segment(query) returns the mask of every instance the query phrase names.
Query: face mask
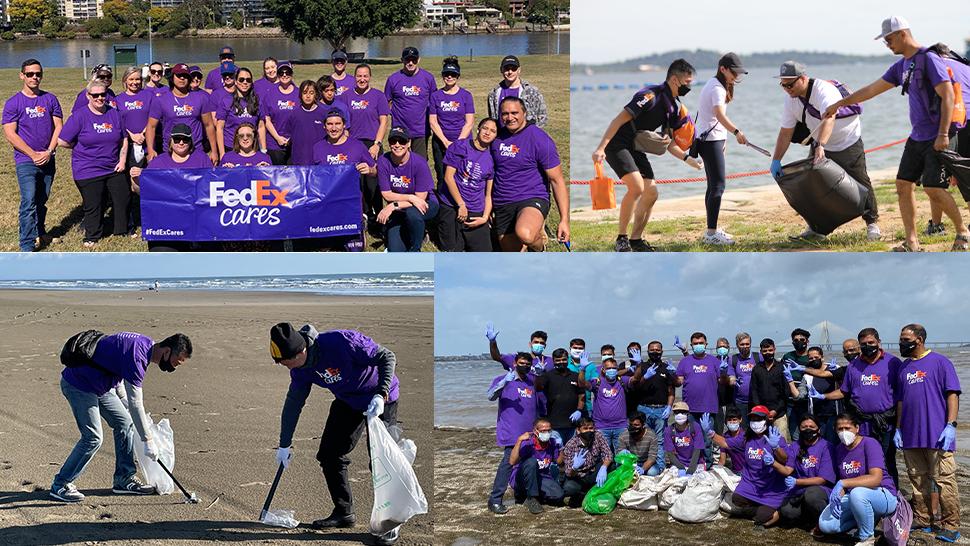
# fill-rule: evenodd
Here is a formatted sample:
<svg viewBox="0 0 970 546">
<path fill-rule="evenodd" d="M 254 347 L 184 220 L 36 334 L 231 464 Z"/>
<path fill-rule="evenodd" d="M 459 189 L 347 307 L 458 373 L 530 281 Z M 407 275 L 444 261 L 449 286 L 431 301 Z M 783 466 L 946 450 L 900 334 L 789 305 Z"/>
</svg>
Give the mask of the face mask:
<svg viewBox="0 0 970 546">
<path fill-rule="evenodd" d="M 608 358 L 611 359 L 615 359 L 615 355 L 609 354 L 603 354 L 605 355 L 601 355 L 601 362 L 605 362 Z"/>
<path fill-rule="evenodd" d="M 674 420 L 676 424 L 685 424 L 688 420 L 688 416 L 685 414 L 679 413 L 674 415 Z"/>
<path fill-rule="evenodd" d="M 604 370 L 604 375 L 610 380 L 615 380 L 618 374 L 618 370 L 616 369 L 608 369 Z"/>
<path fill-rule="evenodd" d="M 725 347 L 718 347 L 716 350 L 716 354 L 721 357 L 726 357 L 729 353 L 729 349 Z"/>
<path fill-rule="evenodd" d="M 160 360 L 159 364 L 159 368 L 164 371 L 170 373 L 175 371 L 175 367 L 171 363 L 170 358 L 163 359 L 165 360 Z"/>
<path fill-rule="evenodd" d="M 517 365 L 516 368 L 517 373 L 521 376 L 526 376 L 531 370 L 531 366 L 529 365 Z"/>
<path fill-rule="evenodd" d="M 804 429 L 800 431 L 799 438 L 802 442 L 806 444 L 810 444 L 814 442 L 818 438 L 819 432 L 814 429 Z"/>
<path fill-rule="evenodd" d="M 822 360 L 820 359 L 812 359 L 808 361 L 808 366 L 812 368 L 820 368 L 822 365 Z"/>
<path fill-rule="evenodd" d="M 856 434 L 850 431 L 838 431 L 838 436 L 844 445 L 847 446 L 851 445 L 854 441 L 856 437 Z"/>
<path fill-rule="evenodd" d="M 578 434 L 583 443 L 587 445 L 591 444 L 594 439 L 594 431 L 590 431 L 586 432 L 582 432 Z"/>
<path fill-rule="evenodd" d="M 536 343 L 537 344 L 532 344 L 532 352 L 535 354 L 541 354 L 544 350 L 545 345 Z"/>
<path fill-rule="evenodd" d="M 861 345 L 861 352 L 865 357 L 870 358 L 876 355 L 879 350 L 878 346 L 874 345 Z"/>
<path fill-rule="evenodd" d="M 798 352 L 800 352 L 804 351 L 807 347 L 807 342 L 803 341 L 793 341 L 793 345 L 794 349 Z"/>
<path fill-rule="evenodd" d="M 750 429 L 754 432 L 759 434 L 765 431 L 767 425 L 766 421 L 750 421 Z"/>
<path fill-rule="evenodd" d="M 739 348 L 739 353 L 742 358 L 747 358 L 750 354 L 750 348 L 744 349 L 746 348 Z"/>
<path fill-rule="evenodd" d="M 899 345 L 901 355 L 906 357 L 911 356 L 914 352 L 916 348 L 917 343 L 914 341 L 906 341 L 900 340 Z"/>
<path fill-rule="evenodd" d="M 571 348 L 570 351 L 571 356 L 576 359 L 579 359 L 584 351 L 584 349 L 580 348 Z"/>
<path fill-rule="evenodd" d="M 727 428 L 732 432 L 736 432 L 738 431 L 740 427 L 740 423 L 734 422 L 730 423 L 727 423 Z"/>
<path fill-rule="evenodd" d="M 551 432 L 539 432 L 537 435 L 538 439 L 543 443 L 548 442 L 551 437 Z"/>
<path fill-rule="evenodd" d="M 851 352 L 844 352 L 843 355 L 846 360 L 851 362 L 851 361 L 860 356 L 861 353 Z"/>
<path fill-rule="evenodd" d="M 686 95 L 690 92 L 691 88 L 690 86 L 685 84 L 681 84 L 678 88 L 678 96 L 682 96 L 681 97 Z"/>
<path fill-rule="evenodd" d="M 706 348 L 705 344 L 699 343 L 701 344 L 694 344 L 692 347 L 693 353 L 696 355 L 700 355 L 704 353 Z"/>
<path fill-rule="evenodd" d="M 555 362 L 554 365 L 557 370 L 563 370 L 567 368 L 568 364 L 568 362 L 564 361 L 562 362 Z"/>
<path fill-rule="evenodd" d="M 632 426 L 628 426 L 628 431 L 633 435 L 637 435 L 643 431 L 644 430 L 642 427 Z"/>
<path fill-rule="evenodd" d="M 761 355 L 763 360 L 766 364 L 770 363 L 774 361 L 774 353 L 763 353 L 762 351 Z"/>
<path fill-rule="evenodd" d="M 648 357 L 651 362 L 658 363 L 661 361 L 662 357 L 662 352 L 650 352 L 649 354 L 648 352 Z"/>
</svg>

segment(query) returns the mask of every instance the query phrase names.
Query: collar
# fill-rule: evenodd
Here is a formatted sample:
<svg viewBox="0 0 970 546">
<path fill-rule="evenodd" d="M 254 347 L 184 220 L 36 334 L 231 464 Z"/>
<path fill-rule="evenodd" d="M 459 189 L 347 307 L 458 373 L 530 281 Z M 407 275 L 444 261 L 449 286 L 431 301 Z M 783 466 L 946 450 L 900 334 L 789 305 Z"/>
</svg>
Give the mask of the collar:
<svg viewBox="0 0 970 546">
<path fill-rule="evenodd" d="M 911 361 L 914 361 L 919 360 L 930 354 L 933 351 L 929 349 L 926 349 L 923 353 L 915 357 L 911 358 Z"/>
</svg>

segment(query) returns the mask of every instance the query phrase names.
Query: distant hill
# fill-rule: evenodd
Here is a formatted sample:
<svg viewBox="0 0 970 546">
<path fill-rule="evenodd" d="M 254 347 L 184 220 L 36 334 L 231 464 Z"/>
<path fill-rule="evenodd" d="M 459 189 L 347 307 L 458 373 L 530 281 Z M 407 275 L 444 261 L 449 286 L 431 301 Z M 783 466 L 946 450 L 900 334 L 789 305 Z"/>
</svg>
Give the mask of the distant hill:
<svg viewBox="0 0 970 546">
<path fill-rule="evenodd" d="M 677 50 L 658 54 L 650 55 L 613 63 L 599 64 L 573 64 L 570 69 L 574 72 L 586 72 L 588 68 L 594 72 L 620 72 L 637 71 L 641 65 L 655 65 L 664 70 L 674 59 L 685 58 L 699 70 L 706 71 L 716 66 L 723 52 L 708 50 Z M 794 59 L 805 64 L 810 68 L 815 65 L 865 63 L 877 62 L 888 64 L 894 61 L 894 57 L 890 55 L 869 56 L 859 55 L 850 55 L 827 52 L 795 51 L 779 51 L 781 52 L 758 53 L 742 56 L 742 60 L 746 67 L 779 67 L 783 62 Z"/>
</svg>

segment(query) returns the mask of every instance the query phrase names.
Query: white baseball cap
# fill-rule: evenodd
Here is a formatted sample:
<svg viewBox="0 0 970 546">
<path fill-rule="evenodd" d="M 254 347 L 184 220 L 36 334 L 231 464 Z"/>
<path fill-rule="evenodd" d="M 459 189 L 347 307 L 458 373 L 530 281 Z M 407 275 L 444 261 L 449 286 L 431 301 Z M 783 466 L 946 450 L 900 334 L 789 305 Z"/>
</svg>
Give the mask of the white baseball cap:
<svg viewBox="0 0 970 546">
<path fill-rule="evenodd" d="M 892 33 L 901 30 L 910 29 L 910 26 L 908 22 L 905 18 L 898 16 L 892 16 L 882 21 L 881 30 L 881 34 L 874 38 L 875 40 L 879 40 Z"/>
</svg>

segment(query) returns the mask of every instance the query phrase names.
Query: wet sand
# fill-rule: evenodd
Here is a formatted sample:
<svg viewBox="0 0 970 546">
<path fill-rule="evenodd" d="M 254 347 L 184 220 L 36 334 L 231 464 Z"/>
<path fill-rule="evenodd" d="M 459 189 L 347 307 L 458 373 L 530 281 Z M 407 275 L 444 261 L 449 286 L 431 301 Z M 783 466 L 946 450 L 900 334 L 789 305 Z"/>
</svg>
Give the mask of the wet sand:
<svg viewBox="0 0 970 546">
<path fill-rule="evenodd" d="M 482 544 L 548 545 L 553 544 L 585 545 L 674 544 L 679 546 L 725 544 L 759 546 L 787 546 L 814 542 L 809 533 L 798 529 L 777 528 L 756 532 L 750 520 L 724 519 L 702 524 L 669 523 L 666 511 L 650 512 L 619 508 L 606 516 L 591 516 L 579 509 L 546 507 L 542 514 L 534 516 L 523 506 L 514 504 L 513 496 L 507 491 L 504 501 L 511 511 L 504 515 L 494 515 L 486 509 L 486 502 L 501 454 L 495 443 L 494 429 L 463 429 L 435 428 L 433 435 L 435 446 L 435 504 L 437 512 L 449 515 L 435 523 L 435 544 L 451 546 L 472 546 Z M 964 523 L 970 520 L 970 470 L 964 463 L 957 470 L 962 503 L 961 518 Z M 901 486 L 908 498 L 911 491 L 900 454 Z M 936 542 L 931 535 L 913 533 L 930 544 Z M 959 544 L 970 544 L 964 532 Z M 963 449 L 961 455 L 965 457 L 969 452 Z"/>
<path fill-rule="evenodd" d="M 274 364 L 268 354 L 268 329 L 274 322 L 312 323 L 320 330 L 342 328 L 359 329 L 396 353 L 402 394 L 398 416 L 406 435 L 419 446 L 414 468 L 430 503 L 432 488 L 432 298 L 336 297 L 286 293 L 176 292 L 0 291 L 0 471 L 0 544 L 196 544 L 204 542 L 299 544 L 314 540 L 336 545 L 369 542 L 368 524 L 373 496 L 364 435 L 353 453 L 350 469 L 358 526 L 331 532 L 310 530 L 304 523 L 327 516 L 333 507 L 315 456 L 332 395 L 315 387 L 303 411 L 294 440 L 294 460 L 284 473 L 272 509 L 293 509 L 304 526 L 291 530 L 266 526 L 256 521 L 276 469 L 274 450 L 278 443 L 279 417 L 289 380 L 286 370 Z M 157 418 L 170 418 L 176 441 L 175 477 L 202 500 L 198 505 L 183 504 L 183 495 L 135 497 L 111 494 L 114 459 L 110 429 L 104 424 L 105 442 L 75 485 L 87 496 L 80 504 L 63 504 L 47 497 L 50 483 L 79 436 L 75 422 L 59 387 L 61 365 L 56 357 L 68 336 L 90 327 L 109 332 L 131 329 L 159 340 L 179 330 L 191 337 L 195 356 L 171 375 L 151 367 L 145 381 L 145 406 Z M 431 514 L 415 518 L 405 526 L 399 544 L 431 544 L 434 536 Z"/>
</svg>

